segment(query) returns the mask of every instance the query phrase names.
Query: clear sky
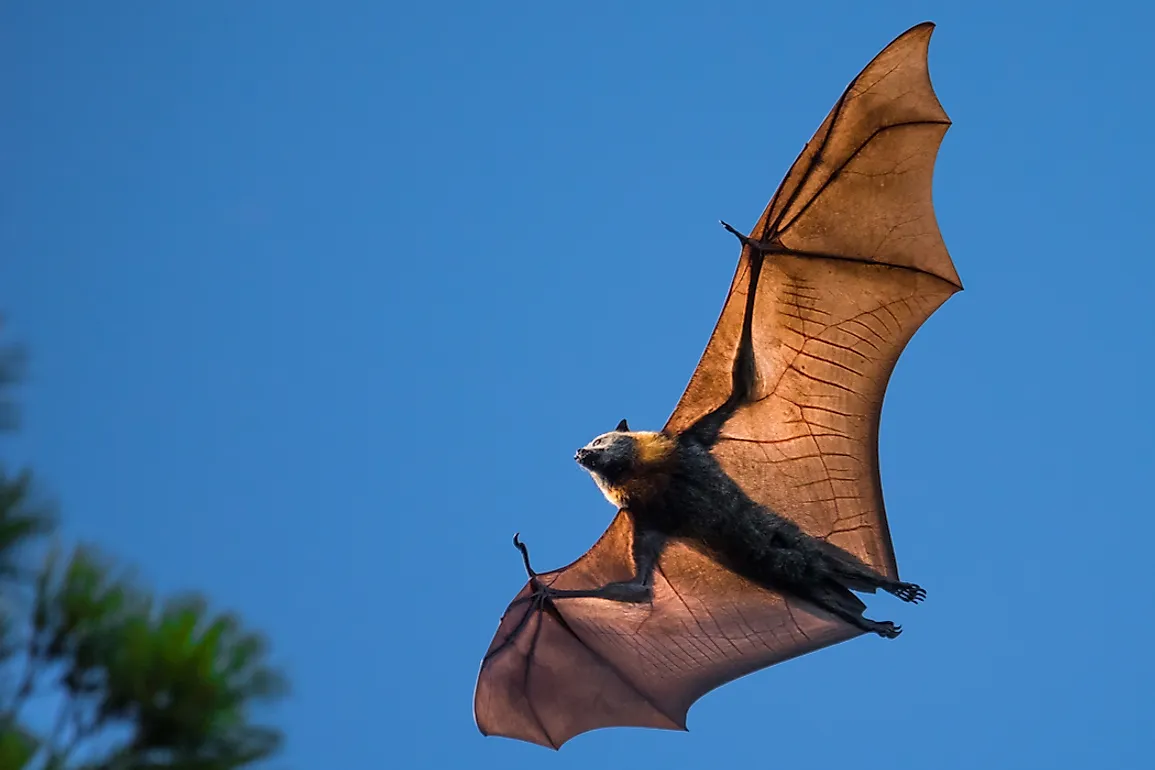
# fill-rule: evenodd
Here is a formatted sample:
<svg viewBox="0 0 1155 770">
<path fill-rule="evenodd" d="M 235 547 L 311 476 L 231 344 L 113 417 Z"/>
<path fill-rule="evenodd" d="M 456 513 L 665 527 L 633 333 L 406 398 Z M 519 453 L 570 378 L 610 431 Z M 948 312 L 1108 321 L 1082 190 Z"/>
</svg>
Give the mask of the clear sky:
<svg viewBox="0 0 1155 770">
<path fill-rule="evenodd" d="M 276 714 L 290 737 L 284 763 L 298 769 L 624 767 L 1135 768 L 1149 765 L 1155 705 L 1151 479 L 1155 477 L 1151 120 L 1152 16 L 1147 5 L 1007 2 L 629 3 L 148 2 L 52 3 L 9 0 L 0 12 L 0 306 L 34 355 L 23 433 L 11 451 L 36 467 L 62 504 L 68 535 L 104 543 L 164 591 L 195 587 L 269 633 L 296 693 Z M 934 187 L 939 222 L 965 286 L 917 335 L 895 372 L 882 421 L 882 474 L 900 566 L 931 593 L 920 608 L 873 597 L 871 615 L 898 619 L 907 631 L 896 643 L 866 637 L 768 669 L 712 693 L 690 711 L 690 734 L 618 729 L 580 736 L 559 753 L 477 734 L 470 707 L 476 672 L 503 608 L 525 578 L 509 537 L 520 529 L 541 568 L 568 563 L 592 543 L 613 512 L 572 459 L 574 449 L 626 416 L 635 427 L 660 427 L 681 392 L 714 323 L 738 253 L 718 217 L 747 228 L 848 80 L 896 34 L 927 18 L 940 24 L 931 45 L 931 77 L 954 123 L 941 150 Z"/>
</svg>

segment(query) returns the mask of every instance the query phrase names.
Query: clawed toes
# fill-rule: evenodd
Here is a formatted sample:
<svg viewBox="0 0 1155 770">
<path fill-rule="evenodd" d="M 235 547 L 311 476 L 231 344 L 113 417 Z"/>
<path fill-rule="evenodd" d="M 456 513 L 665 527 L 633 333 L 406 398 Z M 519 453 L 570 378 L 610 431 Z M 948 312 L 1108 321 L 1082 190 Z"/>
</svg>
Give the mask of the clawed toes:
<svg viewBox="0 0 1155 770">
<path fill-rule="evenodd" d="M 902 627 L 890 622 L 881 623 L 877 631 L 878 634 L 884 638 L 892 639 L 898 637 L 902 632 Z"/>
<path fill-rule="evenodd" d="M 894 594 L 904 601 L 914 603 L 921 603 L 926 597 L 926 591 L 922 587 L 915 584 L 903 584 Z"/>
</svg>

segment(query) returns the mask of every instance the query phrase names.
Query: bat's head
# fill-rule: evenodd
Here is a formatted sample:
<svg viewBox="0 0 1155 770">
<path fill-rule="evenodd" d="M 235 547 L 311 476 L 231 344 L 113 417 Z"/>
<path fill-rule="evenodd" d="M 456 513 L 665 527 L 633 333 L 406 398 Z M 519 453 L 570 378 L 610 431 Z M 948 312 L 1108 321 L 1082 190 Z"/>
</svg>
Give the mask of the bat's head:
<svg viewBox="0 0 1155 770">
<path fill-rule="evenodd" d="M 622 505 L 622 498 L 630 482 L 643 479 L 661 465 L 671 454 L 674 444 L 673 440 L 664 434 L 653 432 L 632 432 L 623 419 L 614 431 L 599 435 L 575 454 L 575 460 L 588 471 L 610 501 L 617 505 Z"/>
</svg>

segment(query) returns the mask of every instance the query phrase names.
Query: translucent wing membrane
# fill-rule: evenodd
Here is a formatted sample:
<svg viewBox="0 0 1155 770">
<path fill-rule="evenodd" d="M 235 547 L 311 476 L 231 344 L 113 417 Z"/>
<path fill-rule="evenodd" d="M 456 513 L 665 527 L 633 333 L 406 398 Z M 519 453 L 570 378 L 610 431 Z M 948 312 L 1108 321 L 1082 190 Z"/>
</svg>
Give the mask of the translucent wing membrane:
<svg viewBox="0 0 1155 770">
<path fill-rule="evenodd" d="M 718 324 L 666 430 L 678 434 L 728 399 L 747 293 L 755 292 L 752 334 L 757 381 L 754 398 L 726 422 L 714 451 L 727 472 L 758 502 L 799 523 L 807 532 L 835 543 L 890 577 L 898 577 L 883 505 L 877 454 L 878 427 L 886 384 L 901 351 L 920 325 L 961 286 L 934 219 L 930 185 L 937 148 L 949 123 L 931 87 L 926 60 L 932 24 L 910 29 L 875 58 L 847 89 L 792 167 L 750 235 L 766 249 L 756 286 L 750 286 L 751 251 L 745 247 Z M 661 554 L 651 604 L 570 598 L 535 604 L 526 585 L 505 613 L 480 671 L 474 711 L 481 731 L 555 747 L 585 731 L 613 725 L 684 729 L 688 708 L 707 691 L 752 671 L 856 636 L 859 631 L 809 605 L 745 581 L 687 543 L 675 541 Z M 558 589 L 592 589 L 633 576 L 630 517 L 623 510 L 597 544 L 576 562 L 541 578 Z"/>
<path fill-rule="evenodd" d="M 711 689 L 760 668 L 857 635 L 857 631 L 806 604 L 757 587 L 725 569 L 684 542 L 675 542 L 663 553 L 655 580 L 653 604 L 621 604 L 598 599 L 567 599 L 540 609 L 520 600 L 530 596 L 528 584 L 506 612 L 484 662 L 475 698 L 475 713 L 481 730 L 556 748 L 577 734 L 600 727 L 625 726 L 684 729 L 687 711 L 694 702 Z M 596 587 L 632 574 L 631 527 L 628 514 L 622 511 L 600 541 L 576 563 L 541 578 L 556 588 Z"/>
<path fill-rule="evenodd" d="M 877 454 L 878 427 L 886 384 L 903 348 L 922 323 L 959 288 L 959 280 L 935 221 L 930 191 L 937 148 L 949 122 L 931 87 L 925 59 L 932 25 L 919 25 L 885 50 L 855 79 L 802 152 L 751 233 L 753 238 L 777 244 L 764 260 L 757 285 L 753 333 L 758 384 L 754 402 L 740 409 L 723 430 L 715 452 L 726 470 L 755 500 L 800 523 L 811 534 L 831 540 L 890 577 L 898 577 L 883 505 Z M 726 400 L 748 290 L 751 253 L 745 248 L 719 321 L 687 389 L 665 428 L 678 433 Z"/>
</svg>

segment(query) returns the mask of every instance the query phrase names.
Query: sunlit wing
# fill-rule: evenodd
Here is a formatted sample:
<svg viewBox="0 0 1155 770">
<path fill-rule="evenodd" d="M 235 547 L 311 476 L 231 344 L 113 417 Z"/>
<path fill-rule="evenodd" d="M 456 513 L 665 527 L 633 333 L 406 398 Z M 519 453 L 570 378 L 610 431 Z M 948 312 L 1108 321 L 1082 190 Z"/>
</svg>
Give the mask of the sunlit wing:
<svg viewBox="0 0 1155 770">
<path fill-rule="evenodd" d="M 779 243 L 779 252 L 766 255 L 756 289 L 753 335 L 758 381 L 754 403 L 742 407 L 724 428 L 714 452 L 726 470 L 755 500 L 798 522 L 806 531 L 841 546 L 885 574 L 898 577 L 886 521 L 878 464 L 878 429 L 887 382 L 901 352 L 918 327 L 961 286 L 935 220 L 931 195 L 934 160 L 949 122 L 931 87 L 926 56 L 932 25 L 916 26 L 885 49 L 851 84 L 797 160 L 751 233 L 751 238 Z M 750 250 L 745 248 L 715 332 L 683 396 L 666 426 L 677 433 L 722 403 L 730 393 L 732 370 L 749 282 Z"/>
</svg>

